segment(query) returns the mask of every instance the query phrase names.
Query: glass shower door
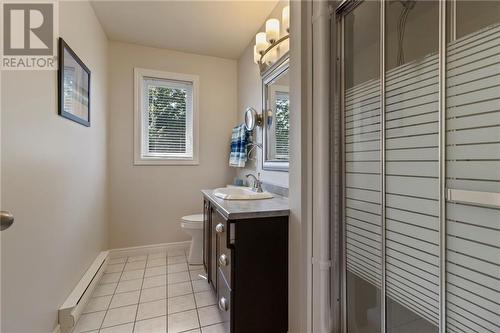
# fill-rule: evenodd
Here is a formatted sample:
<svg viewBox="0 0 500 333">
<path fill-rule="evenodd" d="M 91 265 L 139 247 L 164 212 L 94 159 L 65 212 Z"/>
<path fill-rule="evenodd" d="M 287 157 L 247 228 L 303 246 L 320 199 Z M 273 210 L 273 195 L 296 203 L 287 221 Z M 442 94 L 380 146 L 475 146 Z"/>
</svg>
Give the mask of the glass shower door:
<svg viewBox="0 0 500 333">
<path fill-rule="evenodd" d="M 453 13 L 455 17 L 451 26 L 451 41 L 447 44 L 446 73 L 446 184 L 448 195 L 446 206 L 446 318 L 447 332 L 500 332 L 500 1 L 457 1 Z"/>
<path fill-rule="evenodd" d="M 439 7 L 437 1 L 395 1 L 386 3 L 385 28 L 385 103 L 384 108 L 385 166 L 385 250 L 387 332 L 438 332 L 439 318 L 440 277 L 439 262 L 440 245 L 439 228 L 439 78 Z"/>
<path fill-rule="evenodd" d="M 500 332 L 500 1 L 424 1 L 402 0 L 353 2 L 345 1 L 337 11 L 340 58 L 339 94 L 342 136 L 342 153 L 333 157 L 342 159 L 342 215 L 338 217 L 342 226 L 341 258 L 343 262 L 343 332 L 369 333 Z"/>
<path fill-rule="evenodd" d="M 381 284 L 381 235 L 380 126 L 380 34 L 380 5 L 378 1 L 369 1 L 361 4 L 346 15 L 343 27 L 345 33 L 344 102 L 344 111 L 343 115 L 345 152 L 344 225 L 346 258 L 345 263 L 347 269 L 345 273 L 347 318 L 347 331 L 353 333 L 380 332 Z"/>
</svg>

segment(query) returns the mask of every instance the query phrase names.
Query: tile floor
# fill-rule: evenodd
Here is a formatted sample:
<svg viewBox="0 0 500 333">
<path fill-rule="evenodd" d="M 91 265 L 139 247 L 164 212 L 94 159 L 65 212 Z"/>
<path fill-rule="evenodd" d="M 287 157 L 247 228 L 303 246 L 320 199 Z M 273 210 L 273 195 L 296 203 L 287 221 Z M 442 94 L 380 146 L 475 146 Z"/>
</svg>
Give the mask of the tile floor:
<svg viewBox="0 0 500 333">
<path fill-rule="evenodd" d="M 203 266 L 198 265 L 194 266 L 187 264 L 186 253 L 181 250 L 173 250 L 166 253 L 162 253 L 124 258 L 111 259 L 106 270 L 72 333 L 175 333 L 179 332 L 192 333 L 223 333 L 222 321 L 216 302 L 216 297 L 207 282 L 198 275 L 204 273 Z"/>
</svg>

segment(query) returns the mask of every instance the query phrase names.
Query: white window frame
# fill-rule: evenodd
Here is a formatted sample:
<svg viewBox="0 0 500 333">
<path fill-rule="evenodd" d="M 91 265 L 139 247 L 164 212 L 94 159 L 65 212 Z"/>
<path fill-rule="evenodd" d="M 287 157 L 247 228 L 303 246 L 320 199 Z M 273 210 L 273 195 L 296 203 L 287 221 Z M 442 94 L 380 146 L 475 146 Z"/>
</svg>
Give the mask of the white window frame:
<svg viewBox="0 0 500 333">
<path fill-rule="evenodd" d="M 199 76 L 195 75 L 169 72 L 139 68 L 134 68 L 134 165 L 199 165 L 199 121 L 198 107 L 199 85 Z M 152 79 L 186 82 L 192 84 L 192 156 L 185 157 L 178 155 L 167 156 L 165 155 L 144 155 L 148 124 L 148 109 L 144 102 L 144 79 Z"/>
</svg>

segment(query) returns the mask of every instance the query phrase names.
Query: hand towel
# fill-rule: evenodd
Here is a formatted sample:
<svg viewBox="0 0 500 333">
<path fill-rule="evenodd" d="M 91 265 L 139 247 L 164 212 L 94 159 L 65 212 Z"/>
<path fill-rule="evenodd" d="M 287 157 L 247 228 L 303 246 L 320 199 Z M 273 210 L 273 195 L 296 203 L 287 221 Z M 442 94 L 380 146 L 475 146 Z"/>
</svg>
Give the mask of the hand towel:
<svg viewBox="0 0 500 333">
<path fill-rule="evenodd" d="M 231 148 L 229 160 L 229 165 L 233 167 L 245 167 L 247 159 L 247 146 L 249 142 L 250 132 L 246 130 L 245 125 L 241 124 L 233 128 L 232 132 L 231 143 Z"/>
</svg>

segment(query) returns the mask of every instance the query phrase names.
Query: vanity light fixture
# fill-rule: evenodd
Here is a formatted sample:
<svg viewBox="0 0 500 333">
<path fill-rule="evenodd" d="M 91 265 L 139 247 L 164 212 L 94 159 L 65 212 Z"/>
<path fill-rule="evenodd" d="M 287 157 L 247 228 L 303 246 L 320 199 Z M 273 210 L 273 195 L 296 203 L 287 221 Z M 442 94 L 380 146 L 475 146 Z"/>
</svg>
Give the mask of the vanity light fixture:
<svg viewBox="0 0 500 333">
<path fill-rule="evenodd" d="M 254 51 L 254 63 L 258 64 L 262 73 L 267 68 L 265 67 L 272 65 L 275 61 L 279 59 L 280 51 L 280 44 L 289 39 L 289 34 L 290 10 L 289 6 L 285 6 L 282 11 L 282 16 L 281 25 L 282 31 L 280 31 L 280 21 L 275 18 L 267 19 L 265 26 L 265 32 L 256 33 Z"/>
</svg>

